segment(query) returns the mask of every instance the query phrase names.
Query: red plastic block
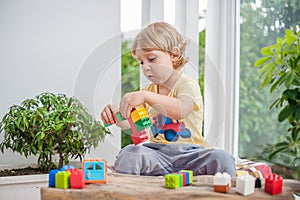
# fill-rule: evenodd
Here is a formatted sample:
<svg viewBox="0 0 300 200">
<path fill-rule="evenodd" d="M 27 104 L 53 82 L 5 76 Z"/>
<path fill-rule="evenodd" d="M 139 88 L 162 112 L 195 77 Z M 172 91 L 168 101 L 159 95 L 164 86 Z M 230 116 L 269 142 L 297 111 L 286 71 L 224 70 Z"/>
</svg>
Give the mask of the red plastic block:
<svg viewBox="0 0 300 200">
<path fill-rule="evenodd" d="M 267 176 L 265 180 L 265 189 L 264 187 L 265 192 L 269 193 L 273 195 L 280 194 L 282 191 L 282 185 L 283 181 L 282 177 L 276 174 L 272 174 L 268 176 Z"/>
<path fill-rule="evenodd" d="M 71 173 L 70 178 L 70 188 L 75 189 L 81 189 L 85 187 L 85 183 L 83 173 L 83 171 L 76 168 L 70 170 Z"/>
<path fill-rule="evenodd" d="M 187 173 L 183 172 L 176 172 L 173 174 L 182 174 L 183 181 L 182 185 L 183 183 L 183 186 L 189 185 L 189 183 L 187 181 Z"/>
<path fill-rule="evenodd" d="M 139 131 L 137 130 L 135 125 L 131 118 L 128 118 L 128 120 L 130 124 L 132 131 L 132 135 L 131 137 L 134 144 L 136 145 L 140 143 L 144 142 L 148 140 L 148 136 L 146 131 L 145 130 L 141 131 Z"/>
</svg>

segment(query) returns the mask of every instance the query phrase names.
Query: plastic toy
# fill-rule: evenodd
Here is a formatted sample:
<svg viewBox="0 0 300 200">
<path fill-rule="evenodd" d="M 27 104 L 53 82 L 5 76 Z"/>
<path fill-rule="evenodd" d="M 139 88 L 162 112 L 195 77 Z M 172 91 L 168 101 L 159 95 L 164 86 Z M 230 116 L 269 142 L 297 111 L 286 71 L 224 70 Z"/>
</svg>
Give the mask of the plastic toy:
<svg viewBox="0 0 300 200">
<path fill-rule="evenodd" d="M 229 191 L 231 184 L 231 179 L 230 175 L 226 173 L 222 173 L 218 172 L 219 173 L 215 174 L 214 179 L 214 191 L 216 192 L 227 193 Z"/>
<path fill-rule="evenodd" d="M 182 181 L 183 183 L 183 178 L 182 174 L 176 174 L 172 173 L 174 174 L 169 174 L 165 175 L 165 187 L 168 188 L 175 189 L 183 186 Z"/>
<path fill-rule="evenodd" d="M 179 188 L 183 186 L 186 186 L 192 184 L 193 180 L 193 171 L 189 170 L 181 170 L 181 171 L 170 174 L 165 175 L 165 187 L 167 188 L 174 189 Z"/>
<path fill-rule="evenodd" d="M 189 185 L 193 183 L 193 171 L 191 170 L 180 170 L 179 173 L 185 173 L 186 174 L 186 178 L 187 184 L 185 185 Z"/>
<path fill-rule="evenodd" d="M 151 125 L 151 123 L 146 110 L 144 107 L 140 106 L 132 109 L 130 114 L 130 118 L 126 119 L 129 121 L 131 127 L 132 133 L 131 137 L 134 144 L 136 145 L 143 142 L 147 141 L 149 138 L 145 129 L 149 128 Z M 116 123 L 125 120 L 121 115 L 119 111 L 118 113 L 114 114 L 113 115 L 114 120 Z M 105 124 L 106 128 L 107 127 L 113 124 Z"/>
<path fill-rule="evenodd" d="M 106 160 L 102 159 L 85 159 L 84 161 L 83 159 L 82 166 L 85 183 L 106 183 L 107 181 L 107 164 Z"/>
<path fill-rule="evenodd" d="M 249 175 L 241 175 L 243 176 L 238 176 L 236 180 L 236 191 L 241 194 L 245 196 L 250 194 L 254 193 L 255 182 L 255 178 L 253 176 Z"/>
<path fill-rule="evenodd" d="M 265 189 L 264 187 L 265 192 L 269 193 L 273 195 L 280 194 L 282 191 L 282 185 L 283 181 L 282 177 L 276 174 L 272 174 L 268 176 L 265 179 Z"/>
<path fill-rule="evenodd" d="M 85 187 L 85 183 L 83 173 L 83 171 L 76 168 L 71 168 L 73 169 L 70 169 L 71 174 L 70 175 L 70 188 L 75 189 L 81 189 Z"/>
<path fill-rule="evenodd" d="M 55 187 L 55 178 L 56 174 L 58 171 L 58 169 L 54 169 L 50 171 L 49 174 L 49 179 L 48 183 L 49 187 Z"/>
<path fill-rule="evenodd" d="M 260 178 L 256 178 L 255 183 L 255 188 L 261 188 L 262 187 L 261 184 L 261 179 Z"/>
<path fill-rule="evenodd" d="M 69 184 L 69 179 L 71 172 L 69 171 L 58 171 L 55 176 L 55 187 L 57 188 L 68 189 L 70 185 Z"/>
</svg>

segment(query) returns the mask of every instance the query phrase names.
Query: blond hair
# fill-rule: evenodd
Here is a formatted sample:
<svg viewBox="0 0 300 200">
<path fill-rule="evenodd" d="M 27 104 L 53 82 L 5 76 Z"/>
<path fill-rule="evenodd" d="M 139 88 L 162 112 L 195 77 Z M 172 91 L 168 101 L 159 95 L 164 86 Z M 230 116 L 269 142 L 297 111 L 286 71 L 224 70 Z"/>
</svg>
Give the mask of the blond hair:
<svg viewBox="0 0 300 200">
<path fill-rule="evenodd" d="M 167 52 L 172 56 L 176 56 L 178 57 L 177 61 L 173 63 L 173 69 L 179 69 L 185 65 L 188 61 L 188 59 L 185 55 L 185 50 L 187 45 L 187 41 L 184 41 L 182 35 L 171 25 L 167 23 L 163 22 L 157 22 L 148 25 L 139 32 L 135 38 L 132 47 L 132 54 L 135 55 L 137 49 L 140 49 L 148 51 L 155 50 L 161 50 Z M 180 52 L 174 52 L 174 48 L 178 48 Z"/>
</svg>

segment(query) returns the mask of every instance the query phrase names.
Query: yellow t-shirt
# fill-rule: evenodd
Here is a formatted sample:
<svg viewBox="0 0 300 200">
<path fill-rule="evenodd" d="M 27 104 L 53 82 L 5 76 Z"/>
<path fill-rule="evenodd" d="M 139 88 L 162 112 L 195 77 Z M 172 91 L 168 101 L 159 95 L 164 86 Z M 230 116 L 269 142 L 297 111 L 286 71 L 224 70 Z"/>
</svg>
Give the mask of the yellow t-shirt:
<svg viewBox="0 0 300 200">
<path fill-rule="evenodd" d="M 145 106 L 152 124 L 150 131 L 150 142 L 161 143 L 165 144 L 180 143 L 185 143 L 198 144 L 203 146 L 208 147 L 202 135 L 203 111 L 203 106 L 202 97 L 200 92 L 200 88 L 197 82 L 184 74 L 182 74 L 179 79 L 178 79 L 169 93 L 168 96 L 176 98 L 183 95 L 191 98 L 194 102 L 194 108 L 192 112 L 184 119 L 180 120 L 174 120 L 160 114 L 155 109 L 151 107 L 147 104 Z M 151 92 L 157 93 L 157 84 L 151 84 L 142 90 L 152 91 Z"/>
</svg>

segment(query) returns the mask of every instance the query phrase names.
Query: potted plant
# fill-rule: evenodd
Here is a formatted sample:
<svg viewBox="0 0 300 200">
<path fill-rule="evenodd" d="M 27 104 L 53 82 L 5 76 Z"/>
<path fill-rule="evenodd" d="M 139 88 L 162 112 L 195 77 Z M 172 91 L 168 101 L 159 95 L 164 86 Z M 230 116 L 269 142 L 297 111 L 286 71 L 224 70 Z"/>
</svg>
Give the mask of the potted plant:
<svg viewBox="0 0 300 200">
<path fill-rule="evenodd" d="M 3 153 L 5 149 L 10 149 L 14 152 L 18 152 L 26 157 L 30 155 L 38 155 L 38 165 L 41 170 L 49 171 L 52 168 L 56 167 L 61 168 L 63 164 L 68 164 L 70 158 L 80 158 L 92 147 L 97 147 L 100 141 L 104 139 L 105 135 L 111 133 L 92 117 L 92 115 L 88 113 L 86 108 L 75 98 L 69 98 L 63 94 L 42 93 L 33 99 L 27 99 L 19 105 L 14 105 L 10 107 L 8 113 L 5 115 L 0 123 L 0 133 L 4 133 L 4 139 L 0 144 L 0 149 Z M 59 159 L 58 166 L 54 163 L 53 158 L 57 154 Z"/>
<path fill-rule="evenodd" d="M 281 93 L 269 108 L 281 108 L 278 115 L 278 121 L 281 122 L 288 120 L 290 127 L 284 139 L 278 143 L 272 145 L 263 151 L 268 154 L 267 160 L 274 161 L 274 158 L 281 158 L 281 163 L 292 170 L 292 174 L 293 178 L 300 179 L 299 174 L 300 148 L 300 30 L 297 34 L 288 29 L 285 33 L 285 37 L 277 39 L 276 44 L 262 48 L 260 53 L 264 56 L 257 60 L 254 65 L 260 69 L 262 80 L 260 88 L 270 87 L 270 93 L 277 91 Z"/>
</svg>

